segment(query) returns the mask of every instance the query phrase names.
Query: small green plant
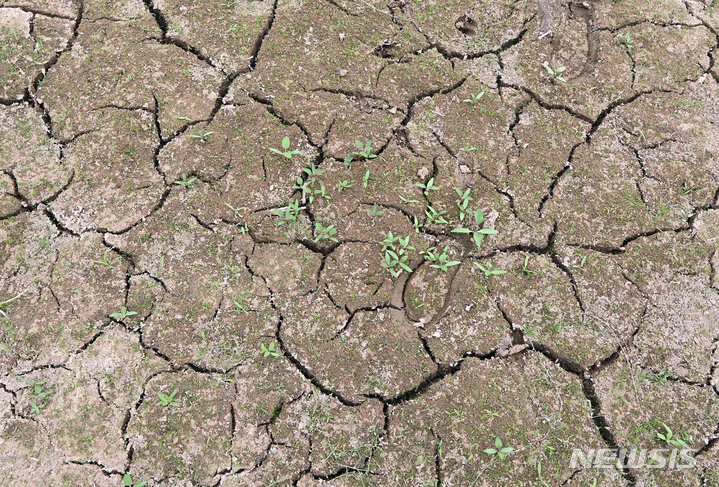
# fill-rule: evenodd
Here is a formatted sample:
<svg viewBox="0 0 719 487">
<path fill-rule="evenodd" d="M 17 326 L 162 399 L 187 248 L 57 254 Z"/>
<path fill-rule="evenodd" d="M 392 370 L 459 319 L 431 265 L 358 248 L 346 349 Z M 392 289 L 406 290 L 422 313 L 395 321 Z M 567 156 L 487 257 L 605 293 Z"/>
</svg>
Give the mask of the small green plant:
<svg viewBox="0 0 719 487">
<path fill-rule="evenodd" d="M 474 199 L 470 196 L 471 188 L 469 188 L 464 192 L 459 188 L 455 188 L 455 190 L 460 198 L 456 202 L 460 211 L 460 221 L 463 221 L 466 215 L 467 208 L 470 202 Z"/>
<path fill-rule="evenodd" d="M 30 414 L 38 414 L 42 411 L 41 410 L 45 408 L 45 404 L 39 404 L 39 405 L 34 402 L 31 402 L 31 407 Z"/>
<path fill-rule="evenodd" d="M 243 210 L 247 210 L 249 208 L 245 207 L 242 207 L 236 208 L 229 204 L 230 203 L 225 203 L 225 205 L 229 208 L 235 213 L 239 213 Z"/>
<path fill-rule="evenodd" d="M 184 172 L 182 175 L 182 179 L 180 180 L 175 181 L 174 183 L 183 187 L 188 187 L 197 179 L 196 177 L 192 177 L 188 179 L 186 174 Z"/>
<path fill-rule="evenodd" d="M 321 224 L 320 222 L 316 222 L 315 225 L 317 235 L 313 241 L 318 242 L 324 239 L 329 240 L 333 242 L 338 242 L 338 239 L 333 236 L 338 232 L 334 225 L 330 225 L 326 227 Z"/>
<path fill-rule="evenodd" d="M 179 390 L 174 390 L 171 394 L 167 395 L 161 393 L 157 393 L 160 400 L 157 405 L 164 407 L 171 406 L 175 407 L 179 407 L 180 404 L 174 401 L 174 398 Z"/>
<path fill-rule="evenodd" d="M 368 187 L 368 183 L 370 176 L 370 172 L 371 171 L 367 170 L 363 177 L 363 187 L 366 188 Z"/>
<path fill-rule="evenodd" d="M 430 180 L 425 184 L 421 183 L 417 183 L 416 186 L 422 189 L 425 196 L 428 196 L 430 190 L 438 191 L 440 188 L 434 184 L 434 178 L 430 178 Z"/>
<path fill-rule="evenodd" d="M 346 189 L 350 188 L 354 186 L 354 183 L 352 183 L 346 180 L 340 180 L 338 183 L 338 192 L 341 192 Z"/>
<path fill-rule="evenodd" d="M 43 390 L 44 381 L 39 381 L 34 383 L 33 388 L 33 394 L 28 394 L 27 397 L 39 399 L 43 399 L 53 392 L 48 390 Z"/>
<path fill-rule="evenodd" d="M 374 218 L 374 217 L 379 216 L 385 213 L 385 211 L 384 210 L 380 210 L 376 202 L 374 205 L 370 208 L 366 210 L 368 214 Z"/>
<path fill-rule="evenodd" d="M 126 487 L 143 487 L 148 483 L 145 481 L 139 482 L 134 484 L 132 478 L 129 473 L 126 473 L 123 477 L 123 485 Z"/>
<path fill-rule="evenodd" d="M 370 140 L 365 144 L 358 140 L 355 140 L 356 145 L 360 151 L 354 153 L 366 159 L 372 159 L 377 157 L 377 155 L 371 153 L 372 151 L 372 141 Z"/>
<path fill-rule="evenodd" d="M 290 143 L 290 138 L 286 136 L 282 139 L 281 144 L 282 150 L 273 148 L 269 150 L 280 155 L 281 155 L 287 159 L 291 159 L 293 155 L 297 154 L 301 154 L 301 151 L 295 150 L 289 151 Z"/>
<path fill-rule="evenodd" d="M 107 267 L 112 268 L 114 269 L 114 265 L 113 267 L 108 261 L 107 256 L 109 252 L 112 248 L 107 248 L 103 255 L 103 260 L 101 261 L 93 261 L 93 263 L 104 265 Z"/>
<path fill-rule="evenodd" d="M 116 312 L 109 315 L 110 318 L 115 318 L 119 320 L 122 320 L 130 316 L 137 315 L 137 312 L 132 311 L 128 311 L 126 307 L 125 306 L 121 306 L 121 308 L 120 312 Z"/>
<path fill-rule="evenodd" d="M 507 271 L 503 270 L 494 269 L 491 261 L 488 261 L 485 267 L 478 263 L 474 263 L 478 268 L 483 271 L 486 277 L 497 275 L 502 275 L 507 273 Z"/>
<path fill-rule="evenodd" d="M 478 148 L 476 147 L 471 146 L 468 144 L 464 145 L 466 146 L 460 148 L 459 150 L 462 151 L 466 152 L 470 152 L 478 150 Z"/>
<path fill-rule="evenodd" d="M 449 223 L 443 216 L 448 212 L 441 210 L 438 211 L 430 205 L 429 205 L 425 211 L 427 218 L 430 223 L 445 224 Z"/>
<path fill-rule="evenodd" d="M 679 190 L 680 194 L 685 195 L 687 195 L 700 189 L 697 187 L 693 187 L 686 181 L 684 181 L 681 188 Z"/>
<path fill-rule="evenodd" d="M 481 228 L 477 231 L 473 231 L 468 228 L 461 227 L 455 229 L 450 232 L 452 233 L 471 234 L 475 244 L 479 247 L 483 241 L 486 235 L 493 235 L 499 233 L 493 229 L 487 229 Z M 476 227 L 481 227 L 484 221 L 484 215 L 480 208 L 474 212 L 475 221 Z"/>
<path fill-rule="evenodd" d="M 306 174 L 306 178 L 299 176 L 297 177 L 295 186 L 292 189 L 302 190 L 302 203 L 308 202 L 313 203 L 315 194 L 327 199 L 332 199 L 327 194 L 324 185 L 320 182 L 320 188 L 312 189 L 318 181 L 317 177 L 326 172 L 325 170 L 318 168 L 312 162 L 310 167 L 303 168 L 302 171 Z"/>
<path fill-rule="evenodd" d="M 448 254 L 448 246 L 445 246 L 441 254 L 436 251 L 436 247 L 432 247 L 424 251 L 420 252 L 429 261 L 434 263 L 429 266 L 441 270 L 444 272 L 448 271 L 450 267 L 455 266 L 462 263 L 459 261 L 450 261 Z"/>
<path fill-rule="evenodd" d="M 507 454 L 515 450 L 512 446 L 503 447 L 503 443 L 501 439 L 497 436 L 495 439 L 495 448 L 489 448 L 482 451 L 491 455 L 496 455 L 502 460 L 506 459 Z"/>
<path fill-rule="evenodd" d="M 263 343 L 262 343 L 260 348 L 260 352 L 263 356 L 264 357 L 275 357 L 275 358 L 279 357 L 279 353 L 275 350 L 275 344 L 276 343 L 272 342 L 267 346 Z"/>
<path fill-rule="evenodd" d="M 349 169 L 351 168 L 351 164 L 353 160 L 353 155 L 351 154 L 347 154 L 346 158 L 345 156 L 343 163 L 344 162 L 346 168 Z"/>
<path fill-rule="evenodd" d="M 530 255 L 526 255 L 525 258 L 522 268 L 520 270 L 523 276 L 527 279 L 528 279 L 533 275 L 537 273 L 537 272 L 528 268 L 529 256 Z"/>
<path fill-rule="evenodd" d="M 420 203 L 420 201 L 415 199 L 406 198 L 400 195 L 399 196 L 400 200 L 407 204 L 413 204 Z"/>
<path fill-rule="evenodd" d="M 473 108 L 478 101 L 485 95 L 485 91 L 483 91 L 477 94 L 471 94 L 470 92 L 470 98 L 468 99 L 464 99 L 463 102 L 467 102 L 472 104 Z"/>
<path fill-rule="evenodd" d="M 27 395 L 27 397 L 32 399 L 41 400 L 45 398 L 53 392 L 49 390 L 43 390 L 44 381 L 38 381 L 33 384 L 33 393 Z M 45 404 L 38 404 L 35 402 L 31 402 L 31 409 L 30 414 L 38 414 L 41 410 L 45 408 Z"/>
<path fill-rule="evenodd" d="M 628 46 L 633 46 L 634 42 L 629 32 L 627 32 L 623 34 L 618 34 L 617 37 L 620 41 L 621 42 Z"/>
<path fill-rule="evenodd" d="M 211 135 L 214 134 L 214 131 L 209 131 L 199 134 L 190 134 L 189 137 L 195 139 L 200 139 L 204 141 L 204 139 L 205 139 Z"/>
<path fill-rule="evenodd" d="M 574 268 L 583 269 L 585 264 L 587 260 L 587 256 L 585 255 L 586 256 L 581 256 L 581 259 L 579 264 L 576 264 L 572 266 Z"/>
<path fill-rule="evenodd" d="M 407 218 L 410 223 L 413 227 L 416 233 L 420 233 L 420 230 L 423 226 L 423 224 L 419 223 L 418 218 L 415 216 L 411 217 L 413 218 L 407 217 Z"/>
<path fill-rule="evenodd" d="M 566 79 L 561 74 L 566 71 L 566 67 L 560 67 L 552 68 L 547 61 L 542 65 L 553 78 L 559 81 L 566 83 Z"/>
<path fill-rule="evenodd" d="M 300 206 L 299 200 L 292 200 L 286 207 L 274 209 L 274 213 L 283 219 L 277 223 L 277 226 L 281 226 L 286 224 L 290 224 L 296 222 L 298 218 L 301 209 L 305 208 Z"/>
<path fill-rule="evenodd" d="M 245 303 L 245 299 L 241 298 L 237 299 L 233 299 L 232 301 L 234 305 L 234 310 L 239 313 L 240 312 L 247 314 L 249 312 L 249 308 L 248 307 Z"/>
<path fill-rule="evenodd" d="M 672 431 L 666 424 L 662 423 L 663 427 L 666 429 L 664 434 L 657 432 L 657 437 L 669 445 L 677 447 L 681 447 L 687 449 L 690 447 L 682 440 L 674 437 L 674 435 Z"/>
<path fill-rule="evenodd" d="M 322 183 L 320 183 L 320 188 L 314 189 L 309 197 L 309 201 L 311 204 L 314 200 L 314 197 L 317 196 L 321 198 L 329 200 L 333 198 L 327 193 L 326 189 Z"/>
<path fill-rule="evenodd" d="M 543 487 L 550 487 L 550 485 L 545 482 L 542 475 L 542 469 L 541 462 L 538 462 L 537 465 L 538 477 Z M 596 481 L 595 479 L 595 483 L 596 485 Z"/>
<path fill-rule="evenodd" d="M 389 271 L 395 279 L 404 270 L 411 274 L 412 270 L 406 263 L 408 258 L 407 252 L 410 250 L 415 250 L 415 248 L 409 244 L 410 236 L 403 237 L 395 236 L 390 230 L 382 242 L 383 247 L 384 259 L 381 266 Z"/>
</svg>

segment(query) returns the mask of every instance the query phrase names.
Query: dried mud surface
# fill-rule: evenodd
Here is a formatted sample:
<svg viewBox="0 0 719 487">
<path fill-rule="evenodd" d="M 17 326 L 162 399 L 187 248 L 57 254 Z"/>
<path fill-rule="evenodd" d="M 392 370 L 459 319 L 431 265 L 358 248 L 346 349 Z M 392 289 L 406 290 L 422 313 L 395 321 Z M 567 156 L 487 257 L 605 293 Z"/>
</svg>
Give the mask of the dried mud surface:
<svg viewBox="0 0 719 487">
<path fill-rule="evenodd" d="M 716 0 L 529 1 L 301 0 L 0 0 L 0 483 L 13 486 L 118 485 L 188 486 L 719 486 L 719 15 Z M 572 449 L 664 448 L 665 425 L 694 452 L 695 465 L 686 470 L 570 467 Z M 499 440 L 513 450 L 504 458 L 485 452 Z"/>
</svg>

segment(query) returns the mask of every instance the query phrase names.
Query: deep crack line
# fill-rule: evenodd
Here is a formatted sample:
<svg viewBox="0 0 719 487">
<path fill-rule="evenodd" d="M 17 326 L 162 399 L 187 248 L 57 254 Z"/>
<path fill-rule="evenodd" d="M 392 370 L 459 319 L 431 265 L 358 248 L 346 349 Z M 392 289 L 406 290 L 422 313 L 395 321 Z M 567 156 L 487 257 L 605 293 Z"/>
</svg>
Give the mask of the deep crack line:
<svg viewBox="0 0 719 487">
<path fill-rule="evenodd" d="M 164 13 L 156 6 L 154 0 L 143 0 L 143 2 L 155 21 L 161 32 L 161 38 L 157 39 L 160 43 L 173 45 L 194 56 L 199 60 L 205 63 L 216 70 L 226 74 L 221 68 L 215 65 L 209 57 L 203 54 L 199 49 L 183 40 L 170 35 L 168 35 L 169 25 Z"/>
</svg>

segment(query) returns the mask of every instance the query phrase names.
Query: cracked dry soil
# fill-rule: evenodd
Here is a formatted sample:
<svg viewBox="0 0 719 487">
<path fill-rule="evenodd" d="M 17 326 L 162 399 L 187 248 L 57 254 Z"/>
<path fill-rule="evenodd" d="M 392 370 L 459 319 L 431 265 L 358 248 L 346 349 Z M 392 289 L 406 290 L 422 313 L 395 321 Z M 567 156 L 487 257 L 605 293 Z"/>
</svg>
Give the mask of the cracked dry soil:
<svg viewBox="0 0 719 487">
<path fill-rule="evenodd" d="M 467 1 L 363 0 L 0 0 L 0 484 L 11 486 L 214 486 L 719 486 L 719 67 L 719 2 L 712 0 Z M 572 449 L 663 448 L 664 424 L 694 451 L 696 465 L 683 470 L 571 467 Z M 498 439 L 514 449 L 504 460 L 486 452 Z M 389 231 L 395 253 L 404 268 L 386 254 Z"/>
</svg>

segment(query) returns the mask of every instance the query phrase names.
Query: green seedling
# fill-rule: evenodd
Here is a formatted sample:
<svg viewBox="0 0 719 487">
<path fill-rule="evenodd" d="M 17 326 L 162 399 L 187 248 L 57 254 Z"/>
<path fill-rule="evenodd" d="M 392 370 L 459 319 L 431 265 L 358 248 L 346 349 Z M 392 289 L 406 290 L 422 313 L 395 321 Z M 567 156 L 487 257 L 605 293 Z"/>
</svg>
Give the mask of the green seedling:
<svg viewBox="0 0 719 487">
<path fill-rule="evenodd" d="M 308 181 L 310 181 L 314 182 L 316 177 L 326 172 L 325 171 L 324 169 L 317 168 L 314 164 L 315 163 L 311 163 L 310 167 L 304 168 L 301 170 L 304 172 L 308 175 Z"/>
<path fill-rule="evenodd" d="M 363 177 L 363 187 L 366 188 L 368 187 L 368 181 L 370 177 L 370 172 L 368 169 Z"/>
<path fill-rule="evenodd" d="M 160 400 L 157 405 L 164 407 L 168 406 L 179 407 L 180 404 L 174 401 L 174 398 L 178 391 L 179 390 L 174 390 L 171 394 L 167 395 L 161 393 L 157 393 Z"/>
<path fill-rule="evenodd" d="M 430 190 L 438 191 L 440 188 L 434 184 L 434 178 L 430 178 L 430 180 L 425 184 L 421 183 L 417 183 L 416 186 L 422 189 L 425 196 L 428 196 Z"/>
<path fill-rule="evenodd" d="M 536 271 L 534 271 L 528 268 L 529 256 L 530 255 L 526 255 L 525 258 L 524 263 L 521 269 L 520 269 L 524 277 L 528 279 L 529 278 L 534 274 L 536 274 Z"/>
<path fill-rule="evenodd" d="M 293 155 L 297 154 L 301 154 L 301 151 L 295 150 L 289 151 L 290 144 L 290 140 L 287 136 L 282 139 L 281 144 L 282 150 L 271 148 L 269 149 L 273 152 L 283 156 L 287 159 L 291 159 Z"/>
<path fill-rule="evenodd" d="M 209 131 L 199 134 L 190 134 L 189 137 L 192 138 L 196 139 L 200 139 L 204 140 L 205 139 L 211 135 L 214 134 L 214 131 Z"/>
<path fill-rule="evenodd" d="M 460 221 L 463 221 L 466 215 L 465 213 L 470 202 L 474 199 L 470 196 L 471 188 L 469 188 L 464 192 L 459 188 L 455 188 L 455 190 L 459 196 L 459 198 L 456 202 L 460 211 Z"/>
<path fill-rule="evenodd" d="M 379 216 L 385 213 L 384 210 L 380 210 L 377 204 L 375 203 L 372 207 L 366 210 L 369 215 L 373 217 Z"/>
<path fill-rule="evenodd" d="M 436 247 L 431 247 L 425 251 L 419 252 L 429 261 L 434 263 L 429 266 L 441 270 L 444 272 L 448 271 L 450 267 L 455 266 L 462 263 L 459 261 L 449 261 L 448 250 L 448 246 L 445 246 L 441 254 L 436 251 Z"/>
<path fill-rule="evenodd" d="M 474 107 L 477 102 L 484 96 L 485 92 L 483 91 L 477 94 L 470 94 L 470 98 L 468 99 L 464 99 L 463 102 L 467 102 L 471 103 Z"/>
<path fill-rule="evenodd" d="M 143 487 L 148 483 L 145 481 L 140 482 L 136 483 L 133 483 L 131 476 L 127 473 L 123 476 L 123 485 L 126 487 Z"/>
<path fill-rule="evenodd" d="M 454 229 L 451 233 L 467 234 L 471 234 L 473 239 L 478 247 L 480 246 L 483 240 L 486 235 L 491 235 L 499 233 L 495 230 L 491 229 L 481 229 L 477 231 L 473 231 L 468 228 L 462 227 Z M 479 209 L 474 213 L 475 218 L 475 222 L 478 227 L 481 226 L 484 221 L 484 216 L 482 211 Z"/>
<path fill-rule="evenodd" d="M 233 212 L 238 213 L 242 211 L 242 210 L 246 210 L 249 208 L 245 207 L 242 207 L 236 208 L 229 204 L 230 203 L 225 203 L 225 205 L 233 211 Z"/>
<path fill-rule="evenodd" d="M 566 71 L 566 67 L 560 67 L 554 68 L 550 67 L 549 63 L 545 61 L 542 65 L 553 78 L 566 83 L 566 79 L 561 74 Z"/>
<path fill-rule="evenodd" d="M 443 216 L 448 212 L 441 210 L 438 211 L 430 205 L 429 205 L 425 211 L 425 213 L 430 223 L 445 224 L 449 223 Z"/>
<path fill-rule="evenodd" d="M 353 155 L 351 154 L 347 154 L 346 158 L 345 156 L 343 163 L 344 162 L 346 168 L 349 169 L 350 169 L 352 161 L 353 161 Z"/>
<path fill-rule="evenodd" d="M 358 140 L 355 140 L 356 145 L 360 151 L 353 153 L 363 157 L 366 159 L 372 159 L 377 157 L 377 155 L 371 153 L 372 151 L 372 141 L 370 140 L 365 144 L 364 144 Z"/>
<path fill-rule="evenodd" d="M 398 236 L 394 236 L 390 231 L 382 242 L 383 247 L 384 259 L 381 266 L 389 271 L 394 278 L 398 277 L 403 270 L 411 274 L 412 270 L 407 264 L 408 257 L 407 252 L 415 249 L 409 242 L 409 236 L 403 238 Z"/>
<path fill-rule="evenodd" d="M 179 119 L 177 120 L 191 121 L 191 119 L 189 117 L 179 116 L 175 118 Z"/>
<path fill-rule="evenodd" d="M 406 264 L 408 257 L 407 255 L 400 255 L 388 249 L 385 253 L 385 258 L 381 265 L 382 267 L 387 269 L 391 274 L 395 278 L 399 276 L 403 269 L 409 273 L 413 270 Z"/>
<path fill-rule="evenodd" d="M 279 357 L 279 353 L 275 350 L 275 344 L 276 343 L 272 342 L 267 346 L 266 347 L 264 343 L 261 344 L 260 353 L 262 353 L 264 358 L 265 357 Z"/>
<path fill-rule="evenodd" d="M 487 235 L 493 235 L 499 233 L 495 230 L 491 229 L 481 229 L 478 231 L 473 233 L 473 238 L 477 246 L 479 247 L 483 241 L 484 237 Z M 476 226 L 479 227 L 483 224 L 484 220 L 484 215 L 480 208 L 474 214 Z"/>
<path fill-rule="evenodd" d="M 186 174 L 184 172 L 182 175 L 182 179 L 180 180 L 175 181 L 174 183 L 183 187 L 188 187 L 197 179 L 196 177 L 192 177 L 188 179 Z"/>
<path fill-rule="evenodd" d="M 545 482 L 542 476 L 542 467 L 540 462 L 538 462 L 537 465 L 538 477 L 543 487 L 550 487 L 550 485 Z M 595 479 L 595 483 L 596 485 L 596 481 Z"/>
<path fill-rule="evenodd" d="M 623 34 L 618 34 L 617 37 L 620 41 L 628 46 L 633 46 L 634 42 L 629 32 L 627 32 Z"/>
<path fill-rule="evenodd" d="M 478 148 L 476 147 L 471 146 L 468 144 L 466 144 L 465 147 L 462 147 L 458 150 L 466 152 L 470 152 L 478 150 Z"/>
<path fill-rule="evenodd" d="M 398 236 L 394 236 L 390 230 L 381 243 L 383 246 L 383 252 L 387 250 L 392 250 L 400 252 L 402 254 L 404 254 L 406 250 L 415 250 L 415 248 L 409 245 L 409 236 L 403 238 Z"/>
<path fill-rule="evenodd" d="M 28 394 L 27 397 L 32 398 L 42 399 L 46 397 L 53 392 L 48 390 L 43 391 L 43 385 L 46 383 L 43 381 L 39 381 L 34 384 L 33 389 L 34 394 Z"/>
<path fill-rule="evenodd" d="M 110 318 L 115 318 L 121 320 L 125 319 L 125 318 L 130 316 L 137 315 L 137 312 L 132 311 L 128 311 L 126 307 L 125 306 L 121 306 L 121 308 L 120 312 L 116 312 L 109 315 Z"/>
<path fill-rule="evenodd" d="M 352 183 L 346 180 L 340 180 L 338 184 L 338 192 L 341 192 L 346 189 L 350 188 L 354 186 L 354 183 Z"/>
<path fill-rule="evenodd" d="M 313 190 L 311 195 L 309 197 L 309 201 L 311 204 L 314 200 L 314 197 L 317 196 L 321 198 L 329 200 L 332 199 L 327 192 L 326 189 L 322 183 L 320 183 L 320 188 L 316 189 Z"/>
<path fill-rule="evenodd" d="M 324 239 L 329 240 L 333 242 L 338 242 L 338 239 L 333 236 L 338 232 L 334 225 L 330 225 L 325 228 L 320 222 L 316 222 L 315 225 L 317 235 L 313 241 L 318 242 Z"/>
<path fill-rule="evenodd" d="M 305 208 L 299 206 L 299 200 L 293 200 L 286 207 L 274 209 L 274 213 L 283 219 L 277 223 L 277 226 L 281 226 L 290 223 L 296 222 L 300 212 L 300 210 Z"/>
<path fill-rule="evenodd" d="M 234 310 L 238 312 L 238 313 L 241 312 L 246 314 L 249 312 L 249 308 L 243 303 L 245 299 L 239 298 L 241 299 L 233 299 L 232 301 L 234 305 Z"/>
<path fill-rule="evenodd" d="M 107 256 L 109 252 L 112 248 L 107 248 L 103 255 L 103 260 L 101 261 L 93 261 L 93 263 L 104 265 L 107 267 L 112 268 L 114 269 L 114 265 L 113 267 L 108 261 Z"/>
<path fill-rule="evenodd" d="M 666 424 L 662 423 L 665 430 L 665 434 L 657 432 L 657 437 L 669 445 L 677 447 L 681 447 L 687 449 L 690 447 L 684 441 L 680 439 L 674 438 L 674 435 L 672 431 Z"/>
<path fill-rule="evenodd" d="M 45 408 L 45 405 L 43 404 L 38 405 L 34 402 L 31 402 L 31 409 L 30 414 L 38 414 L 42 411 L 41 410 Z"/>
<path fill-rule="evenodd" d="M 326 172 L 325 170 L 317 168 L 312 162 L 310 166 L 301 170 L 306 174 L 306 179 L 300 176 L 296 180 L 296 184 L 292 189 L 297 189 L 302 191 L 302 203 L 309 201 L 311 204 L 314 200 L 314 196 L 317 195 L 327 199 L 332 199 L 327 194 L 323 184 L 319 183 L 321 187 L 317 189 L 312 189 L 313 184 L 314 186 L 318 181 L 317 177 Z"/>
<path fill-rule="evenodd" d="M 686 195 L 696 191 L 700 189 L 696 187 L 692 187 L 687 181 L 684 181 L 679 191 L 681 195 Z"/>
<path fill-rule="evenodd" d="M 420 230 L 423 226 L 423 224 L 419 223 L 418 218 L 415 216 L 411 217 L 413 218 L 407 217 L 407 218 L 410 223 L 413 227 L 416 233 L 420 233 Z"/>
<path fill-rule="evenodd" d="M 502 460 L 506 459 L 507 454 L 515 450 L 512 446 L 504 447 L 502 441 L 499 437 L 495 437 L 495 448 L 489 448 L 482 451 L 491 455 L 496 455 Z"/>
<path fill-rule="evenodd" d="M 502 275 L 507 273 L 507 271 L 503 270 L 494 269 L 491 261 L 488 261 L 485 267 L 478 263 L 474 263 L 478 268 L 483 271 L 486 277 L 497 275 Z"/>
<path fill-rule="evenodd" d="M 420 203 L 420 201 L 419 200 L 406 198 L 400 195 L 399 196 L 400 200 L 408 204 L 413 204 Z"/>
<path fill-rule="evenodd" d="M 576 264 L 572 266 L 574 268 L 583 269 L 585 264 L 587 260 L 587 256 L 582 256 L 582 257 L 579 264 Z"/>
</svg>

